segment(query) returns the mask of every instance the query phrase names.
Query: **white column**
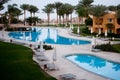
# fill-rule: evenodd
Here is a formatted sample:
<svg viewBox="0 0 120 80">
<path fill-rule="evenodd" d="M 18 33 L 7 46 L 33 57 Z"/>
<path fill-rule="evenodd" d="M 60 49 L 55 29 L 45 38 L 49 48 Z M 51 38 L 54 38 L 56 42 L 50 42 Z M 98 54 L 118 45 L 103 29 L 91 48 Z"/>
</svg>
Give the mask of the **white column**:
<svg viewBox="0 0 120 80">
<path fill-rule="evenodd" d="M 105 37 L 107 37 L 107 30 L 105 30 Z"/>
</svg>

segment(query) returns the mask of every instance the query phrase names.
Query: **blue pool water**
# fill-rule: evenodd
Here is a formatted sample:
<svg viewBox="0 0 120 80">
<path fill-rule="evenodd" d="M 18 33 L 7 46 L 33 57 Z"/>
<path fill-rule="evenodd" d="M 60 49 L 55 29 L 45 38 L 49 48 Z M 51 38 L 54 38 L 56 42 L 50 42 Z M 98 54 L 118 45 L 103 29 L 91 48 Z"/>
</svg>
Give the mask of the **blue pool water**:
<svg viewBox="0 0 120 80">
<path fill-rule="evenodd" d="M 120 64 L 115 62 L 108 61 L 104 59 L 91 55 L 85 54 L 74 54 L 76 55 L 72 55 L 66 56 L 66 58 L 76 64 L 84 69 L 89 71 L 100 75 L 114 80 L 120 80 Z"/>
<path fill-rule="evenodd" d="M 34 42 L 41 41 L 52 44 L 57 44 L 72 45 L 79 45 L 83 44 L 81 45 L 85 44 L 89 44 L 90 42 L 91 41 L 79 40 L 68 38 L 64 38 L 66 37 L 59 36 L 56 29 L 48 28 L 40 28 L 34 27 L 36 28 L 30 28 L 32 29 L 31 33 L 30 31 L 22 32 L 18 31 L 20 32 L 11 32 L 8 34 L 10 37 L 22 40 L 30 41 Z"/>
</svg>

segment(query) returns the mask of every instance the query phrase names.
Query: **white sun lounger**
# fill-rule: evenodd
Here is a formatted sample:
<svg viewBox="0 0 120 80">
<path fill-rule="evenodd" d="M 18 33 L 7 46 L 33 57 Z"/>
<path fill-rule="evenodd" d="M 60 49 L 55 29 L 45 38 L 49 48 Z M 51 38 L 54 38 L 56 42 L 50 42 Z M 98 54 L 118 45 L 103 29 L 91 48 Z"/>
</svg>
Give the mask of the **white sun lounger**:
<svg viewBox="0 0 120 80">
<path fill-rule="evenodd" d="M 48 61 L 48 58 L 44 56 L 37 56 L 37 59 L 40 61 Z"/>
<path fill-rule="evenodd" d="M 39 65 L 42 66 L 49 64 L 48 63 L 48 61 L 39 61 Z"/>
<path fill-rule="evenodd" d="M 58 70 L 58 68 L 55 64 L 51 63 L 48 63 L 47 66 L 47 71 L 53 71 Z"/>
<path fill-rule="evenodd" d="M 98 49 L 93 49 L 90 51 L 94 52 L 98 52 L 102 50 Z"/>
<path fill-rule="evenodd" d="M 60 78 L 63 80 L 76 80 L 76 75 L 69 73 L 65 74 L 60 75 Z"/>
</svg>

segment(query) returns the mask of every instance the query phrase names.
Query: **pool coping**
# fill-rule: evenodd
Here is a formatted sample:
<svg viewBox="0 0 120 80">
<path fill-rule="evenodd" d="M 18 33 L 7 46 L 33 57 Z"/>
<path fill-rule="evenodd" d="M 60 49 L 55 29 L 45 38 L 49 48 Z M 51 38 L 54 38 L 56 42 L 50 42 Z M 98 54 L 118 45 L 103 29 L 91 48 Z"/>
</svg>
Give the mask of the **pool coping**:
<svg viewBox="0 0 120 80">
<path fill-rule="evenodd" d="M 84 68 L 83 68 L 70 60 L 66 58 L 67 56 L 76 55 L 89 55 L 101 58 L 107 61 L 112 62 L 119 63 L 120 65 L 120 62 L 118 62 L 106 59 L 100 56 L 92 54 L 86 53 L 72 53 L 70 54 L 64 55 L 63 58 L 69 61 L 78 67 L 84 70 L 96 75 L 106 78 L 108 80 L 114 80 L 114 79 L 107 77 L 104 76 L 93 72 L 88 70 Z"/>
</svg>

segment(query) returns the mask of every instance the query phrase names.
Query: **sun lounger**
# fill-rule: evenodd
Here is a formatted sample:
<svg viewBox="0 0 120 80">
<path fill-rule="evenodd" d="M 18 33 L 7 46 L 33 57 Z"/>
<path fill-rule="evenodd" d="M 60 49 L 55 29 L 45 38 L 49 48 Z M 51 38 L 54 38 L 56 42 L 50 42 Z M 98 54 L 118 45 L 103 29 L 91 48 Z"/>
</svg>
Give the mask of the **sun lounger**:
<svg viewBox="0 0 120 80">
<path fill-rule="evenodd" d="M 48 61 L 39 61 L 39 65 L 42 66 L 49 64 L 48 63 Z"/>
<path fill-rule="evenodd" d="M 48 61 L 48 58 L 44 56 L 37 56 L 37 59 L 40 61 Z"/>
<path fill-rule="evenodd" d="M 47 71 L 53 71 L 58 70 L 58 68 L 55 64 L 51 63 L 48 63 L 47 66 Z"/>
<path fill-rule="evenodd" d="M 44 56 L 44 53 L 39 52 L 35 52 L 35 55 L 38 56 Z"/>
<path fill-rule="evenodd" d="M 63 80 L 76 80 L 76 75 L 69 73 L 65 74 L 60 75 L 60 78 Z"/>
<path fill-rule="evenodd" d="M 90 51 L 94 52 L 98 52 L 102 50 L 98 49 L 93 49 Z"/>
</svg>

